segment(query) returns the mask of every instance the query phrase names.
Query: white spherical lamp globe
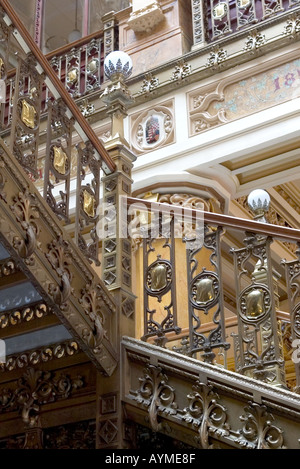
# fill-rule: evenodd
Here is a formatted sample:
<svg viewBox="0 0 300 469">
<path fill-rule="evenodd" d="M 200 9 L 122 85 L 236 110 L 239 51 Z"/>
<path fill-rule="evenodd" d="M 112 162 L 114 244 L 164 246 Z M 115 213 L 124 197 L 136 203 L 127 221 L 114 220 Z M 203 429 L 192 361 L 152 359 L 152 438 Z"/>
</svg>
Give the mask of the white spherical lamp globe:
<svg viewBox="0 0 300 469">
<path fill-rule="evenodd" d="M 250 208 L 253 212 L 261 211 L 262 212 L 266 212 L 269 210 L 270 202 L 270 198 L 269 194 L 265 190 L 259 189 L 252 191 L 249 195 L 247 201 Z"/>
<path fill-rule="evenodd" d="M 104 62 L 104 68 L 105 74 L 111 81 L 118 80 L 127 79 L 131 75 L 132 71 L 133 65 L 132 61 L 129 55 L 122 51 L 114 51 L 107 55 Z"/>
</svg>

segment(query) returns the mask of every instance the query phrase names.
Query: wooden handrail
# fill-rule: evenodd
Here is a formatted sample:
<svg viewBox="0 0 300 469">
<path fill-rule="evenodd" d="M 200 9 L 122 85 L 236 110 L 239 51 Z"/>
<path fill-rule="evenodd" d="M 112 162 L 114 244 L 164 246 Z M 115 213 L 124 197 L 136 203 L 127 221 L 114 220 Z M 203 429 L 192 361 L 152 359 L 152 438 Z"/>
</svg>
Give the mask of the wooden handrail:
<svg viewBox="0 0 300 469">
<path fill-rule="evenodd" d="M 77 122 L 85 135 L 87 140 L 89 140 L 102 159 L 104 171 L 110 173 L 115 171 L 116 167 L 105 148 L 92 129 L 89 124 L 83 116 L 77 105 L 66 90 L 62 83 L 59 79 L 48 61 L 34 41 L 13 9 L 7 0 L 0 0 L 0 5 L 3 9 L 35 58 L 45 74 L 54 87 L 56 91 L 64 102 L 74 118 Z"/>
<path fill-rule="evenodd" d="M 286 241 L 291 241 L 296 243 L 300 243 L 300 230 L 293 228 L 286 227 L 265 223 L 258 222 L 254 220 L 244 219 L 222 214 L 208 212 L 164 203 L 152 202 L 142 199 L 137 199 L 129 197 L 124 198 L 126 201 L 127 207 L 134 205 L 137 210 L 150 209 L 163 213 L 169 213 L 180 216 L 192 217 L 192 219 L 196 219 L 198 213 L 199 218 L 203 217 L 203 221 L 209 225 L 218 226 L 240 230 L 245 232 L 256 233 L 261 235 L 268 236 Z"/>
</svg>

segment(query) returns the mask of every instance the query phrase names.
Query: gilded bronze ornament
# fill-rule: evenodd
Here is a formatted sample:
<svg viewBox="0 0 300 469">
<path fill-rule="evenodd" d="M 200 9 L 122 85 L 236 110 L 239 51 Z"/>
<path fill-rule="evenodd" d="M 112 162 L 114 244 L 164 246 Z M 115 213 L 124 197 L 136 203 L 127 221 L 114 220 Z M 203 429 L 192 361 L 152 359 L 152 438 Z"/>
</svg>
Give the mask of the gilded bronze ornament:
<svg viewBox="0 0 300 469">
<path fill-rule="evenodd" d="M 36 126 L 36 115 L 37 113 L 35 107 L 31 104 L 25 99 L 22 99 L 21 104 L 21 119 L 24 124 L 31 129 L 34 129 Z"/>
<path fill-rule="evenodd" d="M 61 147 L 54 145 L 53 148 L 53 166 L 57 172 L 61 174 L 61 175 L 65 175 L 67 170 L 66 165 L 68 158 L 66 154 Z"/>
<path fill-rule="evenodd" d="M 85 189 L 83 192 L 83 209 L 86 214 L 91 218 L 94 218 L 95 216 L 95 207 L 96 203 L 95 199 L 91 193 L 87 190 Z"/>
<path fill-rule="evenodd" d="M 25 60 L 18 56 L 18 61 L 15 82 L 15 88 L 13 93 L 12 106 L 11 134 L 10 147 L 19 162 L 27 172 L 31 173 L 34 177 L 38 177 L 37 166 L 39 143 L 39 126 L 41 111 L 43 76 L 36 71 L 36 61 L 30 53 Z"/>
<path fill-rule="evenodd" d="M 101 160 L 97 159 L 95 152 L 90 142 L 86 142 L 85 146 L 77 146 L 78 155 L 77 174 L 77 192 L 76 205 L 77 207 L 75 219 L 75 236 L 77 244 L 90 263 L 94 262 L 96 265 L 100 265 L 99 256 L 99 238 L 97 229 L 100 213 L 100 180 Z M 91 174 L 92 178 L 87 183 L 86 176 Z M 84 234 L 87 230 L 89 234 L 87 238 Z"/>
</svg>

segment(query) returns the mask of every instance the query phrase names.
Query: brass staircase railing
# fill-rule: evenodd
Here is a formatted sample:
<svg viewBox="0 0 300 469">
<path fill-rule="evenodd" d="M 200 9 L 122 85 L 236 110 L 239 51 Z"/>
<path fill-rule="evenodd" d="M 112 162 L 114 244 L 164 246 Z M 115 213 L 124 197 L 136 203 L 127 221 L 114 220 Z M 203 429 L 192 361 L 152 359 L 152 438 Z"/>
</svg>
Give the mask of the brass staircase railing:
<svg viewBox="0 0 300 469">
<path fill-rule="evenodd" d="M 298 317 L 300 309 L 300 230 L 256 221 L 196 210 L 179 206 L 128 198 L 126 203 L 132 218 L 127 234 L 135 240 L 136 255 L 144 273 L 139 292 L 143 300 L 139 303 L 144 312 L 142 339 L 168 349 L 262 381 L 298 392 L 300 383 L 298 350 L 300 341 L 300 334 Z"/>
</svg>

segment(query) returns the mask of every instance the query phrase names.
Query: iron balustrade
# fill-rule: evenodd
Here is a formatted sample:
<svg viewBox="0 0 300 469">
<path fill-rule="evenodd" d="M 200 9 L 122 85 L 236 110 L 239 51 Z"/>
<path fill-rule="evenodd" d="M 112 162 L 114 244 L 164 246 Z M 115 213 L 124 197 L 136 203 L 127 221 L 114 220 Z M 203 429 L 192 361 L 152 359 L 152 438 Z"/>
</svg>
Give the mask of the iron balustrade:
<svg viewBox="0 0 300 469">
<path fill-rule="evenodd" d="M 53 56 L 50 61 L 42 54 L 8 2 L 1 0 L 0 32 L 2 47 L 0 55 L 1 77 L 6 84 L 8 98 L 1 106 L 2 137 L 21 165 L 36 184 L 54 213 L 65 223 L 75 227 L 75 241 L 89 261 L 99 265 L 99 239 L 96 229 L 99 218 L 100 171 L 106 174 L 114 172 L 115 166 L 101 142 L 92 129 L 73 99 L 101 86 L 102 80 L 102 69 L 105 50 L 102 33 L 78 42 L 76 47 L 71 45 L 69 51 L 64 48 L 60 56 Z M 11 64 L 15 65 L 15 78 L 9 75 Z"/>
<path fill-rule="evenodd" d="M 143 294 L 144 314 L 142 340 L 161 346 L 198 359 L 280 387 L 288 387 L 298 392 L 299 384 L 299 366 L 298 352 L 300 340 L 299 318 L 300 306 L 300 230 L 225 215 L 133 198 L 127 198 L 126 203 L 132 229 L 128 234 L 134 239 L 138 261 L 143 267 L 142 287 L 138 293 Z M 287 253 L 288 260 L 279 257 L 282 250 Z M 292 243 L 297 249 L 287 250 Z M 288 297 L 290 304 L 286 306 Z"/>
</svg>

